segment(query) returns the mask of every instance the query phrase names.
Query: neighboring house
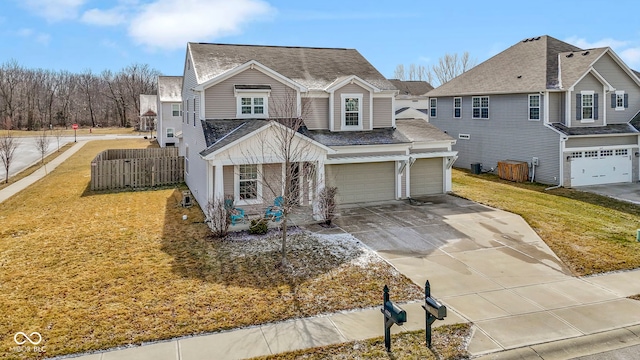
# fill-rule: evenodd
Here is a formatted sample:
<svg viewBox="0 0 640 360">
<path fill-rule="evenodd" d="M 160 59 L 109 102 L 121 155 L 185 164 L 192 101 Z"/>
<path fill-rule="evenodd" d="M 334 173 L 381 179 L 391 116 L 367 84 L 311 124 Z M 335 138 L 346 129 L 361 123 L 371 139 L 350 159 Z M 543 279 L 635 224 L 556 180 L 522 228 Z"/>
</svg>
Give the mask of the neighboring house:
<svg viewBox="0 0 640 360">
<path fill-rule="evenodd" d="M 455 157 L 450 148 L 455 141 L 423 120 L 395 121 L 394 104 L 398 90 L 354 49 L 236 45 L 189 43 L 187 47 L 182 88 L 183 114 L 181 152 L 185 157 L 185 180 L 198 203 L 204 208 L 209 201 L 231 195 L 237 205 L 268 206 L 279 192 L 269 194 L 266 188 L 279 188 L 285 180 L 282 155 L 273 146 L 278 138 L 289 131 L 295 146 L 304 148 L 292 168 L 301 175 L 297 184 L 291 184 L 301 205 L 310 203 L 325 184 L 339 187 L 338 202 L 345 203 L 392 200 L 412 196 L 443 193 L 450 190 L 450 166 Z M 304 118 L 305 126 L 295 133 L 281 124 L 294 117 Z"/>
<path fill-rule="evenodd" d="M 140 94 L 140 109 L 138 129 L 140 131 L 149 131 L 154 129 L 154 122 L 157 118 L 157 95 L 150 95 Z"/>
<path fill-rule="evenodd" d="M 431 90 L 433 90 L 433 86 L 425 81 L 406 81 L 395 79 L 388 79 L 399 91 L 395 101 L 395 109 L 396 119 L 419 118 L 428 119 L 427 115 L 429 106 L 428 102 L 428 98 L 425 94 Z"/>
<path fill-rule="evenodd" d="M 157 137 L 160 147 L 171 146 L 177 146 L 182 130 L 182 121 L 183 117 L 182 110 L 182 76 L 159 76 L 157 85 L 158 89 L 158 122 Z"/>
<path fill-rule="evenodd" d="M 582 49 L 549 36 L 542 36 L 524 40 L 428 93 L 431 102 L 429 122 L 457 139 L 454 149 L 459 152 L 458 166 L 467 168 L 473 163 L 481 163 L 486 171 L 496 167 L 499 160 L 527 161 L 536 181 L 568 187 L 638 181 L 638 130 L 629 124 L 640 109 L 640 79 L 610 48 Z"/>
</svg>

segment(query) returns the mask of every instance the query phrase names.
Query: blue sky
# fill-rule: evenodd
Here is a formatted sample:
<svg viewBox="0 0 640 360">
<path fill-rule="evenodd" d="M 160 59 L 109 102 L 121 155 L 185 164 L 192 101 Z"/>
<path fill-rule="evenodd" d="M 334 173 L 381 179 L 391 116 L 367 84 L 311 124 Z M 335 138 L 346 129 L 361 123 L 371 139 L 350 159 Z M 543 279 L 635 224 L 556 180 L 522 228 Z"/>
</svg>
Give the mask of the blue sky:
<svg viewBox="0 0 640 360">
<path fill-rule="evenodd" d="M 640 6 L 637 0 L 599 1 L 548 0 L 528 1 L 361 1 L 213 0 L 0 0 L 0 63 L 14 59 L 24 66 L 78 72 L 88 68 L 97 73 L 105 69 L 117 70 L 132 63 L 147 63 L 167 75 L 181 75 L 186 41 L 253 44 L 356 48 L 385 76 L 391 77 L 397 64 L 433 65 L 443 54 L 469 52 L 479 63 L 525 38 L 547 34 L 584 48 L 610 46 L 630 67 L 640 70 L 640 24 L 637 20 Z"/>
</svg>

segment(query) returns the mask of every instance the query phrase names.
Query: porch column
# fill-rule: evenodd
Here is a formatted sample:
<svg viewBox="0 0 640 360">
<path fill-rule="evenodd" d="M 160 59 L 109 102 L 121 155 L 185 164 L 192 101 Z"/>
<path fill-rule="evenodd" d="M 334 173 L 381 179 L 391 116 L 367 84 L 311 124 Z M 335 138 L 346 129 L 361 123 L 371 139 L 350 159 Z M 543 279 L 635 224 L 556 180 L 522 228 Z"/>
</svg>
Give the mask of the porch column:
<svg viewBox="0 0 640 360">
<path fill-rule="evenodd" d="M 410 171 L 411 163 L 410 159 L 407 160 L 407 164 L 405 167 L 405 174 L 404 172 L 405 178 L 405 196 L 408 198 L 412 197 L 411 196 L 411 190 Z"/>
<path fill-rule="evenodd" d="M 317 164 L 316 173 L 317 176 L 316 179 L 315 201 L 313 201 L 313 216 L 315 220 L 320 220 L 320 208 L 319 204 L 318 197 L 325 186 L 325 167 L 324 160 L 318 160 Z"/>
<path fill-rule="evenodd" d="M 224 182 L 223 169 L 223 165 L 219 163 L 214 163 L 214 201 L 220 200 L 224 200 Z"/>
</svg>

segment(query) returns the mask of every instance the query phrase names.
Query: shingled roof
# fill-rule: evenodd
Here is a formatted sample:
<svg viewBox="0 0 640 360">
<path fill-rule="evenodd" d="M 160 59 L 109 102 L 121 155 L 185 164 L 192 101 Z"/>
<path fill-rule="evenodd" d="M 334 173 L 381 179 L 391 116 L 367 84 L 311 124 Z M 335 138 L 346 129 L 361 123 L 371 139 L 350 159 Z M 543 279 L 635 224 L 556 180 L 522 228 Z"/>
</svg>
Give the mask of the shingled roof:
<svg viewBox="0 0 640 360">
<path fill-rule="evenodd" d="M 404 95 L 421 96 L 434 89 L 434 88 L 429 82 L 425 81 L 407 81 L 395 79 L 388 79 L 399 91 L 399 95 Z"/>
<path fill-rule="evenodd" d="M 201 84 L 227 71 L 253 60 L 310 89 L 324 89 L 338 78 L 354 75 L 382 90 L 396 90 L 393 85 L 355 49 L 272 46 L 219 44 L 207 43 L 189 43 L 188 47 L 192 57 L 198 83 Z"/>
<path fill-rule="evenodd" d="M 158 76 L 158 96 L 161 102 L 182 102 L 182 97 L 181 93 L 182 89 L 182 76 Z"/>
<path fill-rule="evenodd" d="M 582 49 L 549 36 L 541 36 L 523 40 L 439 87 L 427 93 L 429 97 L 442 96 L 469 95 L 500 93 L 522 93 L 543 91 L 547 89 L 558 89 L 560 85 L 558 71 L 558 54 L 583 51 Z M 570 62 L 571 72 L 578 69 L 583 63 Z M 563 77 L 565 71 L 563 66 Z M 588 70 L 585 66 L 584 71 Z"/>
</svg>

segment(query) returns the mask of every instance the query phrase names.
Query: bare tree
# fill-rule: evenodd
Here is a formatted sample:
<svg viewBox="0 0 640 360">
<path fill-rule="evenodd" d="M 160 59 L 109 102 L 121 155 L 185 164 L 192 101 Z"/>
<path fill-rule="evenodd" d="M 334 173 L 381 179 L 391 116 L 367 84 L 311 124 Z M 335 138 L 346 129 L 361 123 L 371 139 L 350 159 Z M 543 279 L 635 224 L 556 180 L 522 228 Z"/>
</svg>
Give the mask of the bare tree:
<svg viewBox="0 0 640 360">
<path fill-rule="evenodd" d="M 46 133 L 47 132 L 43 129 L 41 133 L 36 139 L 35 141 L 35 145 L 37 149 L 41 156 L 41 162 L 45 167 L 45 174 L 46 172 L 46 166 L 44 163 L 44 158 L 49 148 L 50 143 L 50 139 Z"/>
<path fill-rule="evenodd" d="M 394 78 L 401 80 L 418 81 L 426 81 L 435 86 L 441 85 L 467 71 L 476 65 L 476 59 L 471 59 L 468 52 L 464 52 L 460 57 L 458 54 L 446 54 L 438 59 L 438 64 L 434 65 L 429 68 L 422 65 L 410 64 L 407 70 L 403 64 L 398 64 L 394 73 Z"/>
<path fill-rule="evenodd" d="M 11 132 L 11 120 L 8 116 L 3 123 L 3 127 L 5 131 L 0 135 L 0 161 L 2 161 L 4 168 L 6 172 L 5 183 L 8 183 L 10 166 L 13 160 L 18 143 L 12 135 Z"/>
<path fill-rule="evenodd" d="M 59 153 L 60 149 L 60 145 L 61 137 L 63 136 L 63 132 L 64 133 L 62 128 L 55 128 L 57 129 L 53 130 L 52 131 L 57 143 L 57 150 Z"/>
</svg>

